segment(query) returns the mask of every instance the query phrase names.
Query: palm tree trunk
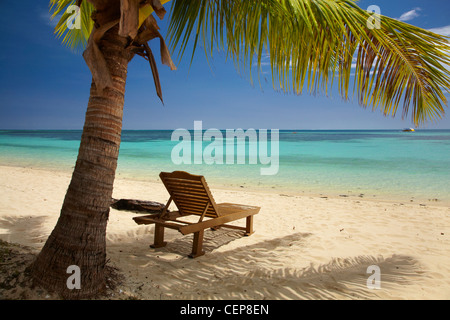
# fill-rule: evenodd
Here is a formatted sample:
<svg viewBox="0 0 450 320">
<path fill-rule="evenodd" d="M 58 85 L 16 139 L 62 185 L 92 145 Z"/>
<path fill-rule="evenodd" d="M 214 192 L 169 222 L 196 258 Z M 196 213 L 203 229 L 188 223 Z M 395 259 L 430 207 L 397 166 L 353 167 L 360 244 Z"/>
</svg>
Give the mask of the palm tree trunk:
<svg viewBox="0 0 450 320">
<path fill-rule="evenodd" d="M 113 87 L 105 89 L 100 95 L 93 80 L 84 125 L 78 156 L 70 185 L 67 191 L 58 222 L 32 267 L 32 275 L 36 284 L 41 286 L 48 290 L 57 292 L 66 298 L 85 298 L 94 296 L 102 291 L 105 287 L 106 242 L 105 238 L 121 138 L 122 120 L 127 66 L 133 55 L 126 48 L 126 39 L 118 35 L 118 27 L 114 27 L 106 33 L 100 42 L 99 47 L 104 56 L 113 80 Z M 78 266 L 80 270 L 80 289 L 68 289 L 67 280 L 71 275 L 67 269 L 73 265 Z"/>
</svg>

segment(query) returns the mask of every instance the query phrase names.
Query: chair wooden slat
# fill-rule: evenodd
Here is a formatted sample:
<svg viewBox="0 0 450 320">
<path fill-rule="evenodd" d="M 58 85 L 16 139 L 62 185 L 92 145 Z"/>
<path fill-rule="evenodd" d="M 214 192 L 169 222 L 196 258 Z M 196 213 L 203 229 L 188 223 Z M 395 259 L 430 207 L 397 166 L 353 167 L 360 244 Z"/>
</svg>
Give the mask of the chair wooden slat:
<svg viewBox="0 0 450 320">
<path fill-rule="evenodd" d="M 160 175 L 161 180 L 170 194 L 170 198 L 165 208 L 166 210 L 172 200 L 177 207 L 178 211 L 168 213 L 164 215 L 146 216 L 133 218 L 137 224 L 148 224 L 155 223 L 155 240 L 152 247 L 157 248 L 165 246 L 166 242 L 163 241 L 165 227 L 177 230 L 183 234 L 194 233 L 194 239 L 192 252 L 189 256 L 193 258 L 205 254 L 202 250 L 203 237 L 203 233 L 206 228 L 217 228 L 221 226 L 233 228 L 239 230 L 245 230 L 245 235 L 249 235 L 253 233 L 253 216 L 259 212 L 259 207 L 229 203 L 216 204 L 214 199 L 204 177 L 199 175 L 193 175 L 183 171 L 175 171 L 171 173 L 161 172 Z M 177 218 L 189 215 L 195 215 L 200 216 L 198 223 L 177 220 Z M 226 223 L 246 217 L 246 226 L 242 227 L 233 225 L 227 225 Z"/>
</svg>

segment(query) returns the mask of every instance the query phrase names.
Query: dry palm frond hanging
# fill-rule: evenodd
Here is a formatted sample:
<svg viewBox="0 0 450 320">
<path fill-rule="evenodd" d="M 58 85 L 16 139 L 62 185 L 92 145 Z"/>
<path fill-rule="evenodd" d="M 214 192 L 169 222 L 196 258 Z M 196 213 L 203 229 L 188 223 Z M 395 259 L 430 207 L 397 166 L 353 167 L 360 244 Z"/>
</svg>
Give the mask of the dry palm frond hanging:
<svg viewBox="0 0 450 320">
<path fill-rule="evenodd" d="M 103 90 L 112 85 L 112 80 L 107 66 L 103 56 L 98 46 L 99 42 L 105 33 L 113 27 L 119 24 L 119 35 L 129 39 L 129 46 L 132 52 L 136 53 L 145 58 L 149 61 L 151 68 L 158 97 L 163 101 L 162 95 L 162 91 L 156 64 L 153 54 L 148 44 L 149 41 L 155 38 L 160 38 L 160 50 L 162 63 L 168 66 L 174 71 L 176 68 L 172 60 L 164 39 L 159 32 L 159 28 L 155 18 L 150 14 L 153 10 L 161 20 L 166 12 L 159 0 L 149 0 L 145 1 L 135 0 L 120 0 L 120 12 L 110 12 L 110 21 L 105 21 L 101 24 L 93 17 L 95 23 L 91 33 L 85 50 L 83 56 L 90 70 L 99 93 L 102 94 Z M 96 10 L 108 10 L 104 1 L 87 0 L 91 2 Z M 141 22 L 143 16 L 147 17 Z M 81 4 L 83 0 L 77 2 Z"/>
</svg>

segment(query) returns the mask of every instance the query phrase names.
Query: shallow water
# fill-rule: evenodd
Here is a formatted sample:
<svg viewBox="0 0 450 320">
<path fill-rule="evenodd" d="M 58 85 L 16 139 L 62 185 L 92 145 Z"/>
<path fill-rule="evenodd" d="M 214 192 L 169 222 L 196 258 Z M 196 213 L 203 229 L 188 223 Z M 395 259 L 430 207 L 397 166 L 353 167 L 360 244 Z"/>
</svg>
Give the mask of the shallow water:
<svg viewBox="0 0 450 320">
<path fill-rule="evenodd" d="M 176 165 L 171 153 L 181 141 L 171 141 L 172 130 L 153 130 L 149 131 L 123 131 L 117 175 L 121 177 L 143 180 L 156 181 L 160 171 L 182 170 L 204 175 L 210 185 L 220 185 L 274 191 L 282 193 L 336 195 L 389 200 L 414 201 L 427 201 L 427 203 L 450 203 L 450 130 L 420 130 L 415 132 L 389 131 L 317 131 L 283 130 L 279 131 L 279 163 L 277 175 L 261 175 L 261 168 L 275 166 L 275 154 L 272 154 L 272 164 L 263 164 L 259 156 L 263 145 L 262 140 L 257 140 L 257 163 L 249 164 L 249 142 L 245 142 L 245 151 L 244 164 L 237 164 L 237 146 L 241 143 L 231 140 L 235 149 L 235 157 L 232 164 L 226 164 L 226 155 L 231 151 L 225 147 L 227 141 L 225 131 L 217 132 L 223 134 L 223 140 L 214 140 L 216 145 L 215 153 L 206 152 L 206 155 L 218 156 L 223 159 L 223 164 L 206 164 L 201 154 L 209 145 L 211 150 L 211 141 L 204 142 L 200 149 L 194 149 L 194 135 L 192 131 L 191 152 L 191 164 Z M 0 165 L 8 165 L 71 171 L 75 163 L 82 131 L 16 131 L 2 130 L 0 134 Z M 198 160 L 202 164 L 193 164 L 196 156 Z M 270 134 L 268 148 L 270 156 Z"/>
</svg>

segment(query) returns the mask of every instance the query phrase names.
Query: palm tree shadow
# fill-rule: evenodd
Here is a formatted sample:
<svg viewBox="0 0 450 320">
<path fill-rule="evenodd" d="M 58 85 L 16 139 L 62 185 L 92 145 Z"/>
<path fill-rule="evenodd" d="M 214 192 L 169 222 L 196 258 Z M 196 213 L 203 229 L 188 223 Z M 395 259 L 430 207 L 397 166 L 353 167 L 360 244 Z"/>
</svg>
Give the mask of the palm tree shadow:
<svg viewBox="0 0 450 320">
<path fill-rule="evenodd" d="M 221 252 L 213 250 L 242 236 L 237 231 L 230 231 L 219 234 L 215 231 L 211 237 L 220 235 L 219 239 L 205 239 L 205 248 L 209 251 L 207 255 L 193 260 L 181 258 L 169 261 L 164 259 L 165 254 L 176 253 L 184 256 L 191 249 L 192 239 L 188 237 L 182 237 L 161 250 L 147 255 L 148 262 L 139 266 L 144 269 L 158 265 L 167 276 L 155 279 L 162 292 L 162 298 L 193 299 L 214 297 L 218 299 L 340 299 L 377 299 L 379 290 L 371 290 L 366 282 L 371 274 L 367 272 L 368 266 L 377 265 L 381 272 L 381 290 L 408 284 L 420 275 L 418 261 L 408 256 L 396 255 L 386 258 L 381 257 L 363 256 L 344 258 L 335 258 L 324 264 L 298 268 L 291 264 L 288 268 L 290 255 L 302 256 L 302 251 L 306 253 L 310 245 L 308 243 L 309 233 L 296 233 Z"/>
<path fill-rule="evenodd" d="M 316 266 L 312 265 L 303 269 L 285 268 L 274 270 L 259 269 L 249 273 L 245 278 L 250 279 L 256 279 L 261 285 L 268 280 L 272 283 L 277 282 L 276 286 L 259 286 L 260 294 L 265 297 L 269 297 L 273 299 L 373 299 L 379 297 L 377 288 L 369 278 L 372 274 L 367 268 L 374 265 L 380 267 L 380 285 L 378 289 L 387 290 L 394 287 L 407 285 L 420 275 L 417 261 L 412 257 L 401 255 L 393 255 L 389 258 L 366 256 L 360 256 L 348 258 L 334 258 L 328 263 Z"/>
<path fill-rule="evenodd" d="M 37 244 L 42 245 L 49 235 L 44 231 L 44 225 L 48 217 L 42 216 L 38 216 L 34 217 L 30 216 L 7 216 L 0 218 L 0 235 L 2 239 L 8 242 L 15 242 L 27 245 L 34 246 Z"/>
</svg>

